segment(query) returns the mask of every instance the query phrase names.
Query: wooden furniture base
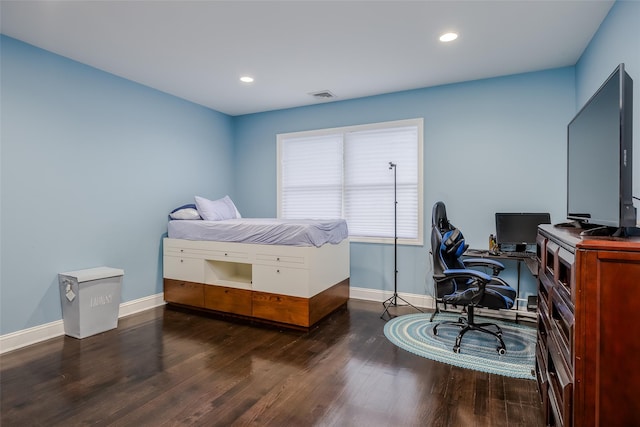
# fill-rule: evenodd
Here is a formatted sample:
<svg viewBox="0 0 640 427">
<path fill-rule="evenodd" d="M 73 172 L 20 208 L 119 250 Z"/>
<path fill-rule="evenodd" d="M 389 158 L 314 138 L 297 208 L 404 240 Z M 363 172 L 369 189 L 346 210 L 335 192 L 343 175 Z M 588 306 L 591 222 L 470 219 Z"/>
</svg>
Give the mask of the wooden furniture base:
<svg viewBox="0 0 640 427">
<path fill-rule="evenodd" d="M 212 285 L 164 278 L 164 299 L 169 304 L 175 304 L 184 307 L 232 315 L 297 328 L 309 328 L 337 309 L 346 304 L 349 298 L 349 282 L 348 278 L 310 298 L 306 298 Z"/>
</svg>

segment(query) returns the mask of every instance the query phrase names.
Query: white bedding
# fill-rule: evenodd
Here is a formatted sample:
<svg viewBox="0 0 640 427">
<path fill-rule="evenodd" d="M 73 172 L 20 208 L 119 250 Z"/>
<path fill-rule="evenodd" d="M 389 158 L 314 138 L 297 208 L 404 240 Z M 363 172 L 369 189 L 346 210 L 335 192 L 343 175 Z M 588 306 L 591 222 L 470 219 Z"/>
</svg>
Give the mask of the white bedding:
<svg viewBox="0 0 640 427">
<path fill-rule="evenodd" d="M 319 247 L 327 243 L 337 244 L 349 236 L 346 221 L 342 219 L 330 220 L 256 218 L 242 218 L 217 221 L 195 220 L 173 220 L 168 223 L 168 237 L 177 239 L 218 241 L 297 246 L 314 246 Z"/>
</svg>

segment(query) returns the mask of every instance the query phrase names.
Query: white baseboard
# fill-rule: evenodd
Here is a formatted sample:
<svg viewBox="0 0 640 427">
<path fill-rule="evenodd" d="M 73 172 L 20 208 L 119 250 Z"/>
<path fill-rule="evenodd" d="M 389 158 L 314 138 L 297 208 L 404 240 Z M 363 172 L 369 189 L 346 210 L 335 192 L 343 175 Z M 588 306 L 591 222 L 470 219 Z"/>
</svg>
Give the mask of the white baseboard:
<svg viewBox="0 0 640 427">
<path fill-rule="evenodd" d="M 119 311 L 119 318 L 125 317 L 136 313 L 160 306 L 165 304 L 163 292 L 158 294 L 152 295 L 135 300 L 130 301 L 120 304 Z"/>
<path fill-rule="evenodd" d="M 52 322 L 0 336 L 0 354 L 4 353 L 59 336 L 64 335 L 64 327 L 63 320 L 60 320 Z M 119 304 L 119 318 L 124 317 L 165 304 L 163 293 L 157 294 Z"/>
<path fill-rule="evenodd" d="M 62 320 L 52 322 L 0 336 L 0 354 L 14 350 L 49 339 L 64 335 L 64 325 Z M 124 317 L 165 304 L 163 293 L 157 294 L 130 301 L 120 304 L 119 311 L 119 318 Z M 392 292 L 365 288 L 350 287 L 350 298 L 381 302 L 392 296 Z M 403 293 L 399 293 L 398 295 L 416 307 L 427 308 L 433 308 L 434 304 L 432 296 Z"/>
<path fill-rule="evenodd" d="M 379 302 L 381 303 L 392 296 L 393 296 L 393 292 L 366 288 L 350 287 L 350 298 Z M 401 293 L 397 295 L 407 302 L 417 307 L 431 309 L 435 308 L 435 301 L 432 296 L 428 295 Z"/>
<path fill-rule="evenodd" d="M 52 338 L 62 335 L 64 335 L 64 328 L 63 321 L 59 320 L 41 325 L 7 334 L 0 336 L 0 354 L 14 350 Z"/>
<path fill-rule="evenodd" d="M 503 310 L 493 310 L 480 308 L 476 308 L 475 313 L 476 315 L 513 321 L 517 321 L 519 318 L 534 322 L 536 321 L 536 313 L 513 309 Z M 364 288 L 350 287 L 350 298 L 379 302 L 381 303 L 393 295 L 392 291 L 386 291 Z M 402 298 L 407 302 L 419 308 L 435 309 L 435 301 L 433 297 L 429 295 L 425 295 L 402 293 L 398 293 L 398 296 Z M 446 310 L 441 304 L 440 311 L 443 312 L 460 313 L 463 309 L 450 306 Z"/>
<path fill-rule="evenodd" d="M 49 339 L 64 335 L 64 325 L 62 320 L 52 322 L 0 336 L 0 354 L 14 350 Z M 119 318 L 124 317 L 165 304 L 163 292 L 120 304 L 119 309 Z M 357 287 L 350 287 L 350 298 L 377 302 L 381 303 L 393 295 L 392 291 L 387 291 Z M 435 309 L 435 302 L 432 296 L 426 295 L 403 293 L 397 295 L 415 307 Z M 500 317 L 510 318 L 515 316 L 514 310 L 505 310 Z M 484 314 L 481 308 L 476 314 Z M 496 317 L 495 311 L 486 311 L 493 312 L 491 317 Z"/>
</svg>

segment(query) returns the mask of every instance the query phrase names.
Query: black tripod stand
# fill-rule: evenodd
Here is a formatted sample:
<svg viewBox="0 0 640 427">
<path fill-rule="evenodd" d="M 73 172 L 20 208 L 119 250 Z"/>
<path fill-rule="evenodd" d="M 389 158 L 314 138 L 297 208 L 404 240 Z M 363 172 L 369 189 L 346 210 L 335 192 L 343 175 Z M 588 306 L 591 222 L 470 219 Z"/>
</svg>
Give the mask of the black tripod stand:
<svg viewBox="0 0 640 427">
<path fill-rule="evenodd" d="M 398 241 L 397 230 L 397 171 L 396 164 L 392 162 L 389 162 L 389 169 L 394 171 L 394 292 L 392 296 L 385 300 L 382 304 L 384 308 L 381 318 L 384 318 L 385 314 L 388 314 L 390 318 L 393 317 L 389 311 L 389 307 L 396 307 L 404 305 L 409 306 L 422 313 L 422 311 L 398 295 L 397 288 L 397 277 L 398 273 L 397 264 L 397 239 Z M 398 304 L 398 300 L 400 300 L 405 304 Z"/>
</svg>

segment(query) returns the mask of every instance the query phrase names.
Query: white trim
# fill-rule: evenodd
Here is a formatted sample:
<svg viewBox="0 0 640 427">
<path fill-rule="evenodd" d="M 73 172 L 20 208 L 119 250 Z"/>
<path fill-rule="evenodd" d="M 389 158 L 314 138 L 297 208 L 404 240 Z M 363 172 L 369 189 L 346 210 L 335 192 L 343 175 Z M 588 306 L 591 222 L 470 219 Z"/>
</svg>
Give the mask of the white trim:
<svg viewBox="0 0 640 427">
<path fill-rule="evenodd" d="M 350 298 L 379 302 L 381 303 L 393 295 L 392 291 L 355 287 L 350 287 Z M 398 293 L 399 296 L 414 306 L 422 308 L 435 309 L 435 301 L 431 295 L 418 294 Z"/>
<path fill-rule="evenodd" d="M 63 335 L 64 331 L 63 319 L 0 336 L 0 354 L 15 350 L 33 344 Z M 121 318 L 160 306 L 165 304 L 163 292 L 120 304 L 119 311 L 119 318 Z M 382 303 L 391 296 L 393 292 L 359 287 L 350 287 L 350 298 Z M 431 295 L 400 293 L 398 295 L 416 307 L 434 309 L 436 303 Z M 515 310 L 502 310 L 497 313 L 493 310 L 486 310 L 478 309 L 477 314 L 510 319 L 515 319 Z M 532 317 L 531 313 L 527 313 L 524 317 Z M 519 315 L 525 314 L 521 311 Z"/>
<path fill-rule="evenodd" d="M 64 335 L 64 325 L 63 320 L 56 321 L 44 324 L 0 336 L 0 354 L 1 354 L 56 337 Z M 163 293 L 156 294 L 119 304 L 119 318 L 121 318 L 165 304 Z"/>
<path fill-rule="evenodd" d="M 160 306 L 165 305 L 164 296 L 163 292 L 158 294 L 152 295 L 135 300 L 130 301 L 120 304 L 119 311 L 119 318 L 122 318 L 143 311 Z"/>
<path fill-rule="evenodd" d="M 513 309 L 503 310 L 494 310 L 490 309 L 476 308 L 475 314 L 481 316 L 516 321 L 520 318 L 521 320 L 535 321 L 537 316 L 536 312 L 528 312 L 524 310 L 517 310 Z M 350 287 L 350 298 L 378 302 L 382 303 L 394 294 L 390 291 L 385 291 L 373 289 L 356 287 Z M 416 307 L 433 310 L 435 309 L 435 301 L 433 296 L 427 295 L 416 294 L 398 293 L 399 296 Z M 461 308 L 448 307 L 446 311 L 441 304 L 440 309 L 441 312 L 461 313 Z"/>
<path fill-rule="evenodd" d="M 14 350 L 59 336 L 64 334 L 64 326 L 62 320 L 52 322 L 34 327 L 18 331 L 0 336 L 0 354 Z"/>
</svg>

